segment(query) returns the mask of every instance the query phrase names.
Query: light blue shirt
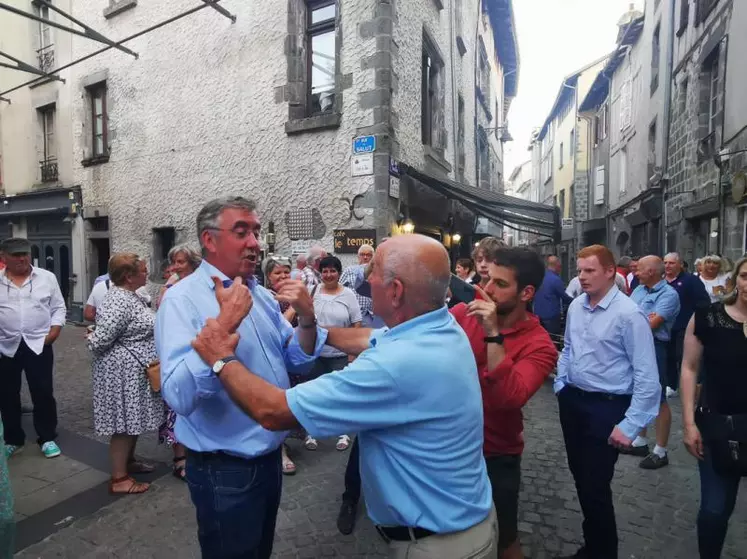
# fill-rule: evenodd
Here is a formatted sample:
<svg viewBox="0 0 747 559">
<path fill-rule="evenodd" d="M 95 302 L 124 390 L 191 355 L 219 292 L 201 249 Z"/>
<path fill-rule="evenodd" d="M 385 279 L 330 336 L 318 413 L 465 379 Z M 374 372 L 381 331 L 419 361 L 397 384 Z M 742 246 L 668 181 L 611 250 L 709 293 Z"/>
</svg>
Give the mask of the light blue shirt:
<svg viewBox="0 0 747 559">
<path fill-rule="evenodd" d="M 191 347 L 191 343 L 209 318 L 217 317 L 219 310 L 211 275 L 224 280 L 229 278 L 204 260 L 199 268 L 192 274 L 176 284 L 166 292 L 157 315 L 155 337 L 161 364 L 163 398 L 177 414 L 175 434 L 178 441 L 194 451 L 218 451 L 249 458 L 265 454 L 278 448 L 287 433 L 267 431 L 254 421 L 233 402 L 211 369 Z M 288 369 L 297 374 L 306 372 L 325 344 L 327 331 L 318 328 L 314 357 L 305 354 L 292 327 L 281 315 L 278 304 L 270 292 L 251 281 L 250 288 L 253 299 L 252 309 L 238 329 L 240 340 L 235 353 L 241 363 L 253 373 L 274 385 L 285 389 L 289 388 Z"/>
<path fill-rule="evenodd" d="M 667 280 L 661 279 L 652 289 L 642 285 L 637 286 L 631 295 L 631 299 L 641 308 L 646 316 L 652 313 L 655 313 L 664 319 L 664 323 L 653 332 L 654 339 L 664 342 L 671 340 L 671 333 L 673 326 L 680 311 L 680 299 L 676 290 L 668 284 Z"/>
<path fill-rule="evenodd" d="M 657 417 L 660 403 L 661 389 L 652 333 L 646 315 L 632 300 L 614 286 L 594 309 L 590 306 L 588 294 L 584 293 L 571 303 L 567 315 L 564 348 L 559 359 L 554 389 L 556 394 L 568 384 L 585 391 L 633 396 L 623 421 L 618 426 L 627 437 L 633 438 Z"/>
<path fill-rule="evenodd" d="M 482 522 L 488 515 L 492 505 L 492 494 L 483 457 L 483 419 L 481 391 L 474 357 L 467 337 L 444 307 L 411 320 L 391 329 L 374 330 L 370 340 L 371 346 L 345 369 L 299 385 L 286 392 L 288 405 L 296 418 L 313 437 L 325 437 L 354 432 L 359 433 L 361 481 L 369 516 L 376 525 L 420 527 L 439 533 L 461 531 Z"/>
</svg>

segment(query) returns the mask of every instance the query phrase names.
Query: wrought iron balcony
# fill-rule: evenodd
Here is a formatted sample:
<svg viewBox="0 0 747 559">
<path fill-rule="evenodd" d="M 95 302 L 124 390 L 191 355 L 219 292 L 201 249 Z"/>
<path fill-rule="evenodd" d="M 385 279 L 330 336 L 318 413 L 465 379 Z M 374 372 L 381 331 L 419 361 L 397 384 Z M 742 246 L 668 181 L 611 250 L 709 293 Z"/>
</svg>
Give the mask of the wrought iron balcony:
<svg viewBox="0 0 747 559">
<path fill-rule="evenodd" d="M 58 164 L 56 159 L 52 158 L 40 162 L 41 176 L 42 182 L 54 182 L 58 180 Z"/>
<path fill-rule="evenodd" d="M 39 68 L 42 71 L 46 73 L 50 72 L 54 67 L 55 60 L 54 53 L 54 45 L 48 45 L 37 50 L 37 56 Z"/>
</svg>

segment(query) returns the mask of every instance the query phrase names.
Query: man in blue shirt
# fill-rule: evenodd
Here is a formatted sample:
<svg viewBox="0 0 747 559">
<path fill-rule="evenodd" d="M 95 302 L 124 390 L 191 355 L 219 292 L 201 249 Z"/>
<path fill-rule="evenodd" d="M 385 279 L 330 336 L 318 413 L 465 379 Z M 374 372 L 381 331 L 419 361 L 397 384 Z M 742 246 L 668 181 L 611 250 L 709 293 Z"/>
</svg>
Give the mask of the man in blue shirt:
<svg viewBox="0 0 747 559">
<path fill-rule="evenodd" d="M 671 337 L 671 331 L 680 309 L 680 302 L 677 293 L 664 278 L 664 264 L 661 258 L 651 255 L 639 259 L 637 275 L 640 284 L 631 295 L 631 299 L 646 313 L 654 339 L 657 369 L 661 387 L 661 404 L 656 423 L 656 446 L 649 454 L 645 428 L 634 441 L 630 451 L 633 454 L 646 456 L 639 465 L 645 469 L 657 469 L 668 465 L 667 445 L 672 423 L 671 411 L 666 400 L 667 374 L 666 360 L 667 356 L 667 347 Z"/>
<path fill-rule="evenodd" d="M 360 354 L 347 368 L 286 390 L 262 379 L 252 368 L 234 360 L 223 369 L 219 381 L 239 407 L 270 431 L 282 431 L 300 424 L 314 437 L 327 437 L 346 432 L 359 432 L 361 480 L 368 512 L 380 534 L 390 545 L 390 556 L 427 559 L 497 558 L 497 522 L 483 455 L 483 411 L 478 374 L 467 337 L 445 308 L 445 298 L 450 279 L 448 254 L 439 242 L 420 235 L 404 235 L 392 238 L 376 252 L 370 276 L 374 313 L 383 319 L 388 329 L 330 329 L 328 343 L 349 354 Z M 244 334 L 229 334 L 218 321 L 209 320 L 193 344 L 206 363 L 229 356 Z M 228 305 L 220 309 L 229 317 L 237 311 Z"/>
<path fill-rule="evenodd" d="M 658 379 L 653 339 L 647 318 L 641 309 L 615 286 L 615 262 L 613 253 L 602 245 L 592 245 L 581 250 L 577 256 L 578 275 L 584 294 L 575 299 L 568 309 L 564 348 L 559 359 L 554 389 L 558 397 L 560 417 L 570 469 L 575 481 L 579 500 L 584 516 L 583 529 L 585 545 L 573 557 L 579 559 L 618 559 L 618 541 L 612 495 L 610 486 L 620 449 L 629 447 L 639 432 L 658 415 L 661 391 Z"/>
<path fill-rule="evenodd" d="M 565 285 L 560 277 L 561 261 L 557 256 L 548 256 L 546 262 L 546 272 L 542 283 L 535 296 L 533 311 L 539 318 L 543 327 L 552 335 L 561 335 L 561 324 L 562 304 L 569 305 L 573 299 L 566 292 Z"/>
<path fill-rule="evenodd" d="M 665 277 L 668 283 L 677 291 L 680 301 L 680 311 L 672 328 L 671 338 L 667 349 L 667 397 L 677 395 L 679 384 L 680 367 L 682 362 L 685 331 L 688 324 L 696 309 L 702 307 L 708 307 L 711 303 L 710 298 L 702 281 L 696 276 L 685 271 L 683 263 L 678 253 L 674 252 L 666 255 L 664 259 Z"/>
<path fill-rule="evenodd" d="M 197 227 L 204 258 L 199 268 L 166 292 L 157 316 L 155 336 L 161 362 L 163 398 L 177 414 L 175 429 L 176 439 L 188 448 L 186 469 L 191 496 L 197 512 L 198 534 L 203 558 L 249 557 L 267 559 L 271 556 L 276 517 L 281 493 L 281 445 L 287 433 L 266 430 L 242 411 L 222 385 L 219 376 L 226 362 L 234 360 L 279 390 L 289 388 L 288 371 L 306 371 L 321 352 L 327 333 L 317 328 L 313 303 L 302 281 L 288 280 L 281 285 L 275 298 L 253 279 L 259 256 L 260 224 L 253 201 L 237 197 L 211 201 L 198 214 Z M 217 318 L 222 327 L 241 336 L 238 346 L 207 364 L 190 345 L 206 322 Z M 280 313 L 278 301 L 289 302 L 298 313 L 299 327 L 295 332 Z M 231 307 L 239 316 L 222 311 Z"/>
</svg>

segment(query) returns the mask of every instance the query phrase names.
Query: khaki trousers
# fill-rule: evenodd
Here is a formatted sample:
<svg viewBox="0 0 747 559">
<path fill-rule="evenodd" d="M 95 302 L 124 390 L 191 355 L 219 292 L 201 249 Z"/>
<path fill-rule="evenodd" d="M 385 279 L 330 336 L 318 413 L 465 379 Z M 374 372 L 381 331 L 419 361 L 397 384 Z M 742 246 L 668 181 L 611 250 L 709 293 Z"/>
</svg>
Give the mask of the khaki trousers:
<svg viewBox="0 0 747 559">
<path fill-rule="evenodd" d="M 432 535 L 414 542 L 389 541 L 389 559 L 498 559 L 497 545 L 498 537 L 498 526 L 495 508 L 493 507 L 488 517 L 480 523 L 464 531 L 440 535 Z"/>
</svg>

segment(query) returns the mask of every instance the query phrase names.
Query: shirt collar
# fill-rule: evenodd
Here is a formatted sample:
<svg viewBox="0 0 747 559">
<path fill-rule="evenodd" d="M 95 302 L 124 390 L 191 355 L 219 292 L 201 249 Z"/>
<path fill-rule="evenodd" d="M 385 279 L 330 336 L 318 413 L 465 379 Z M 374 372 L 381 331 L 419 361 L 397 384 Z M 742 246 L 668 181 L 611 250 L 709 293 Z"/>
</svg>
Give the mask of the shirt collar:
<svg viewBox="0 0 747 559">
<path fill-rule="evenodd" d="M 228 276 L 222 272 L 220 270 L 203 259 L 196 272 L 199 273 L 205 282 L 211 289 L 215 289 L 215 285 L 212 279 L 213 276 L 217 277 L 222 281 L 232 281 L 232 278 L 228 278 Z M 245 280 L 248 287 L 251 291 L 257 286 L 256 278 L 253 276 Z"/>
<path fill-rule="evenodd" d="M 431 323 L 435 325 L 445 324 L 451 317 L 451 316 L 446 306 L 416 317 L 387 330 L 382 337 L 392 339 L 406 334 L 410 331 L 421 327 L 427 324 Z"/>
<path fill-rule="evenodd" d="M 647 293 L 654 293 L 659 291 L 664 288 L 665 285 L 669 285 L 666 279 L 662 279 L 656 284 L 652 287 L 651 288 L 644 286 L 644 290 L 645 289 Z"/>
<path fill-rule="evenodd" d="M 29 280 L 39 276 L 38 268 L 32 265 L 31 268 L 31 272 L 24 283 Z M 0 269 L 0 276 L 6 283 L 10 283 L 9 282 L 6 275 L 7 267 Z"/>
<path fill-rule="evenodd" d="M 620 292 L 617 286 L 614 283 L 612 287 L 605 296 L 596 306 L 606 310 L 609 306 L 613 300 Z M 586 293 L 584 295 L 583 304 L 588 310 L 593 310 L 589 302 L 589 297 Z"/>
</svg>

